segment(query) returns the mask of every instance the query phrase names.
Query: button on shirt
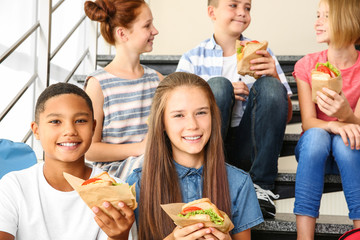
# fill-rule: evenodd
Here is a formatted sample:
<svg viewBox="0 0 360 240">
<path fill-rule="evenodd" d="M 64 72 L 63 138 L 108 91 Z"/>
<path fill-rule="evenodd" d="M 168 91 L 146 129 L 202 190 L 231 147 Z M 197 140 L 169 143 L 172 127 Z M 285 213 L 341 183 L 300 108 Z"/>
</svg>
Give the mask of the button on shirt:
<svg viewBox="0 0 360 240">
<path fill-rule="evenodd" d="M 234 229 L 230 233 L 235 234 L 255 226 L 263 222 L 263 219 L 256 195 L 251 178 L 247 173 L 231 165 L 226 164 L 226 168 L 229 185 L 230 198 L 231 202 L 231 219 L 234 225 Z M 174 161 L 174 162 L 178 176 L 179 183 L 181 190 L 183 202 L 185 203 L 202 198 L 203 186 L 203 180 L 202 175 L 203 167 L 196 169 L 183 166 Z M 141 168 L 138 168 L 130 175 L 127 181 L 130 185 L 136 183 L 136 195 L 137 201 L 139 201 L 140 195 L 141 172 Z M 138 222 L 138 208 L 135 212 L 136 221 Z"/>
</svg>

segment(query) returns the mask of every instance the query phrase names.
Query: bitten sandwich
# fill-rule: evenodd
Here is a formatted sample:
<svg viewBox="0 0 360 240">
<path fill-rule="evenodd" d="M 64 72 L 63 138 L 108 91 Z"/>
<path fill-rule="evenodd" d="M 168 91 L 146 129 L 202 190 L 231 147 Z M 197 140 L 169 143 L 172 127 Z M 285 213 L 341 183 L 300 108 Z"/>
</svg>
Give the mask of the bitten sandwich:
<svg viewBox="0 0 360 240">
<path fill-rule="evenodd" d="M 312 98 L 313 102 L 317 103 L 316 98 L 317 94 L 316 93 L 317 91 L 321 91 L 325 87 L 338 93 L 340 93 L 342 88 L 342 83 L 341 72 L 329 62 L 325 62 L 327 63 L 317 63 L 315 67 L 311 72 L 312 90 Z"/>
<path fill-rule="evenodd" d="M 247 75 L 254 76 L 252 77 L 257 78 L 261 77 L 256 74 L 255 75 L 255 71 L 250 70 L 250 65 L 251 67 L 250 61 L 257 58 L 261 57 L 261 55 L 256 54 L 256 51 L 261 50 L 266 50 L 268 45 L 267 41 L 260 42 L 255 40 L 251 41 L 244 41 L 236 40 L 236 45 L 237 65 L 237 69 L 239 74 L 244 76 Z"/>
<path fill-rule="evenodd" d="M 218 225 L 223 225 L 224 223 L 224 217 L 220 212 L 218 208 L 207 198 L 201 198 L 203 199 L 196 200 L 183 205 L 182 210 L 179 216 L 189 219 L 198 219 L 206 221 L 210 221 Z"/>
</svg>

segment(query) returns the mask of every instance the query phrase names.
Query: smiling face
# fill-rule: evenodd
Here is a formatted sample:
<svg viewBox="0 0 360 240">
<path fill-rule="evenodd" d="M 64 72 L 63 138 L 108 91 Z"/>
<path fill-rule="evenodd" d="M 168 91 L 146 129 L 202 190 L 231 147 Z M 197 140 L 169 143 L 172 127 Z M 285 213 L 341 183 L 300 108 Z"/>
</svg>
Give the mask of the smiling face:
<svg viewBox="0 0 360 240">
<path fill-rule="evenodd" d="M 329 7 L 327 3 L 323 1 L 322 0 L 319 4 L 319 7 L 317 13 L 317 19 L 315 23 L 316 39 L 318 43 L 328 43 L 329 45 L 330 39 L 330 34 L 329 29 L 330 31 L 329 24 Z"/>
<path fill-rule="evenodd" d="M 211 132 L 211 114 L 209 102 L 206 93 L 202 89 L 195 87 L 182 86 L 176 88 L 169 93 L 169 96 L 166 104 L 163 118 L 164 118 L 165 131 L 171 142 L 173 157 L 175 161 L 184 166 L 197 168 L 202 165 L 204 158 L 204 148 L 210 138 Z"/>
<path fill-rule="evenodd" d="M 84 161 L 84 155 L 90 146 L 95 126 L 91 111 L 85 100 L 81 97 L 75 94 L 63 94 L 51 98 L 46 101 L 44 109 L 39 115 L 38 123 L 33 122 L 31 126 L 36 139 L 40 140 L 45 154 L 45 161 L 56 161 L 69 162 Z"/>
<path fill-rule="evenodd" d="M 127 30 L 128 43 L 135 49 L 136 49 L 139 54 L 152 51 L 153 47 L 153 41 L 155 36 L 159 33 L 153 24 L 153 17 L 150 9 L 147 4 L 143 4 L 139 9 L 140 13 L 133 23 L 131 28 Z"/>
<path fill-rule="evenodd" d="M 219 0 L 217 6 L 208 6 L 208 14 L 214 22 L 215 32 L 221 31 L 226 34 L 230 36 L 239 37 L 242 33 L 249 25 L 251 21 L 250 11 L 251 9 L 251 0 Z"/>
</svg>

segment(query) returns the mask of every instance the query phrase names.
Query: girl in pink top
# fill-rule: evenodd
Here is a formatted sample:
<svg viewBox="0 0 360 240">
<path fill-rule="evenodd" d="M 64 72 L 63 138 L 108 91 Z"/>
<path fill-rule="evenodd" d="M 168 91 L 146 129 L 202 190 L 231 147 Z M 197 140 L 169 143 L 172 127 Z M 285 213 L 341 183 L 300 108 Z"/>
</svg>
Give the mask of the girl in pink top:
<svg viewBox="0 0 360 240">
<path fill-rule="evenodd" d="M 293 74 L 297 81 L 298 91 L 302 122 L 304 133 L 300 139 L 296 148 L 295 153 L 298 164 L 296 179 L 294 212 L 296 215 L 298 239 L 314 239 L 315 225 L 316 219 L 319 215 L 320 202 L 323 190 L 323 179 L 329 164 L 336 164 L 341 175 L 343 187 L 349 210 L 349 218 L 352 219 L 356 228 L 360 227 L 360 177 L 358 173 L 360 169 L 360 63 L 359 51 L 354 48 L 360 41 L 360 0 L 320 0 L 315 27 L 317 43 L 328 43 L 328 49 L 324 51 L 307 55 L 298 61 Z M 317 92 L 317 104 L 312 102 L 311 70 L 315 68 L 317 62 L 324 63 L 328 61 L 340 71 L 343 81 L 343 89 L 339 94 L 325 87 L 321 92 Z"/>
</svg>

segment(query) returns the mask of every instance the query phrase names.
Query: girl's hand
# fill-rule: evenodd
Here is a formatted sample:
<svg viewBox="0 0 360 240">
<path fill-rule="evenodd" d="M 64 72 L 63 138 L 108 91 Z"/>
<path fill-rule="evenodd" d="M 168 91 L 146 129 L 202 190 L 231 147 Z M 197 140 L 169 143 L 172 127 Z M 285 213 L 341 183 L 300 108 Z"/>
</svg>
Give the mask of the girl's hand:
<svg viewBox="0 0 360 240">
<path fill-rule="evenodd" d="M 336 134 L 340 135 L 343 141 L 346 146 L 349 146 L 349 141 L 350 143 L 350 147 L 352 150 L 357 149 L 355 150 L 360 150 L 360 125 L 356 124 L 347 124 L 335 121 L 331 121 L 333 122 L 329 122 L 330 131 L 335 134 Z"/>
<path fill-rule="evenodd" d="M 317 101 L 319 109 L 327 115 L 327 116 L 332 117 L 336 117 L 339 121 L 343 121 L 347 119 L 351 114 L 352 110 L 344 94 L 341 91 L 340 95 L 335 92 L 327 88 L 326 88 L 321 89 L 329 95 L 330 96 L 326 96 L 323 92 L 319 91 L 317 93 Z"/>
<path fill-rule="evenodd" d="M 133 211 L 127 205 L 121 202 L 117 203 L 121 210 L 118 210 L 114 207 L 108 202 L 104 202 L 103 205 L 107 210 L 111 216 L 111 217 L 104 213 L 101 209 L 97 207 L 93 207 L 92 209 L 96 216 L 94 218 L 99 226 L 107 235 L 109 237 L 108 240 L 117 240 L 128 239 L 129 233 L 132 226 L 135 220 L 135 216 Z"/>
<path fill-rule="evenodd" d="M 274 77 L 278 79 L 279 79 L 278 72 L 277 74 L 275 61 L 272 57 L 267 50 L 260 50 L 256 51 L 256 54 L 261 55 L 263 56 L 258 58 L 257 58 L 250 61 L 250 62 L 252 65 L 250 68 L 250 70 L 256 71 L 255 73 L 260 76 L 265 75 L 273 76 Z"/>
<path fill-rule="evenodd" d="M 175 228 L 172 234 L 173 236 L 174 237 L 170 239 L 181 240 L 187 240 L 206 239 L 212 239 L 216 240 L 217 238 L 211 235 L 211 228 L 204 228 L 204 224 L 202 223 L 198 223 L 196 224 L 190 225 L 182 228 L 178 227 Z"/>
<path fill-rule="evenodd" d="M 247 86 L 244 82 L 240 81 L 238 82 L 234 82 L 232 83 L 234 90 L 235 101 L 236 100 L 245 101 L 247 96 L 249 95 L 249 90 Z"/>
<path fill-rule="evenodd" d="M 216 238 L 213 239 L 226 240 L 230 240 L 232 239 L 229 233 L 226 234 L 222 232 L 215 228 L 211 227 L 210 226 L 211 234 L 212 235 Z M 207 239 L 206 237 L 205 239 Z"/>
</svg>

